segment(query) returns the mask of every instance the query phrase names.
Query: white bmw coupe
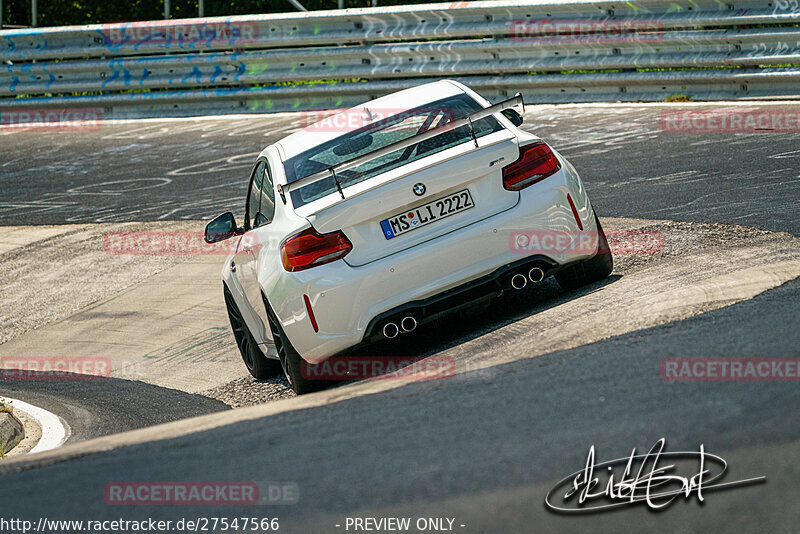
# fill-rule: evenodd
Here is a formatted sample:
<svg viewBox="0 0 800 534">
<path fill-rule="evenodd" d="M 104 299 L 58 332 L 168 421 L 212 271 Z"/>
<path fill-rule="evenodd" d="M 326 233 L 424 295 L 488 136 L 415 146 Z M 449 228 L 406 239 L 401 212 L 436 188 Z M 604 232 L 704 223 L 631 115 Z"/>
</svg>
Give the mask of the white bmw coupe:
<svg viewBox="0 0 800 534">
<path fill-rule="evenodd" d="M 458 81 L 444 80 L 397 92 L 316 122 L 263 149 L 250 175 L 242 228 L 229 211 L 208 223 L 205 238 L 209 244 L 234 237 L 237 241 L 223 267 L 224 297 L 235 338 L 249 372 L 258 379 L 284 372 L 297 394 L 317 389 L 320 385 L 305 374 L 304 367 L 378 340 L 410 334 L 421 324 L 455 308 L 534 284 L 551 275 L 567 290 L 609 276 L 613 263 L 604 235 L 580 179 L 572 165 L 539 138 L 518 128 L 523 118 L 514 108 L 524 105 L 520 95 L 494 105 Z"/>
</svg>

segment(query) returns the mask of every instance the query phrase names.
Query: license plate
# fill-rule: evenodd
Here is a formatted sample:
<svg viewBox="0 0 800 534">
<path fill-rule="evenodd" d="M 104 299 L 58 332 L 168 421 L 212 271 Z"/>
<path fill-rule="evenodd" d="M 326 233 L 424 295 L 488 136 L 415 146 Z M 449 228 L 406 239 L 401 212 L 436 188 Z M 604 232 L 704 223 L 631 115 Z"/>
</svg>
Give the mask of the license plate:
<svg viewBox="0 0 800 534">
<path fill-rule="evenodd" d="M 384 235 L 387 240 L 427 225 L 439 220 L 474 207 L 470 193 L 468 189 L 464 189 L 402 213 L 381 221 L 380 224 Z"/>
</svg>

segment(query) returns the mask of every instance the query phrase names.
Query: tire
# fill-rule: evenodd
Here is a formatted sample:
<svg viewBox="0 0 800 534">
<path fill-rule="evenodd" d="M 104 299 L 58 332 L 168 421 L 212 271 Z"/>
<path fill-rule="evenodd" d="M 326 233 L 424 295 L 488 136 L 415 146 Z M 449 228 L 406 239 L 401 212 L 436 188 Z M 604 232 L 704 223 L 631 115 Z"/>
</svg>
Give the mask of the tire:
<svg viewBox="0 0 800 534">
<path fill-rule="evenodd" d="M 236 342 L 245 365 L 252 376 L 259 380 L 273 377 L 281 373 L 282 369 L 279 361 L 267 358 L 260 349 L 246 324 L 240 311 L 227 286 L 224 289 L 224 297 L 231 326 Z"/>
<path fill-rule="evenodd" d="M 595 256 L 590 259 L 568 267 L 554 275 L 559 285 L 565 290 L 572 290 L 603 279 L 610 275 L 613 269 L 613 258 L 604 232 L 598 218 L 594 212 L 599 241 L 599 247 Z"/>
<path fill-rule="evenodd" d="M 263 296 L 270 328 L 272 332 L 275 345 L 278 352 L 282 369 L 294 392 L 299 395 L 323 389 L 327 384 L 323 381 L 306 379 L 303 375 L 303 370 L 308 368 L 312 364 L 306 363 L 292 345 L 276 316 L 272 310 L 266 298 Z"/>
</svg>

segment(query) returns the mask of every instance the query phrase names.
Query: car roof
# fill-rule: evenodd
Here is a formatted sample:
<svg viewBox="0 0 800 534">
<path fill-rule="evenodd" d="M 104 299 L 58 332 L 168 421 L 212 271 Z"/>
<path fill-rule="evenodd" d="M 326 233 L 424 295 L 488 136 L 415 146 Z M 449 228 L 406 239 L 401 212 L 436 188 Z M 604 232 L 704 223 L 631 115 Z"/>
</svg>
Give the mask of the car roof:
<svg viewBox="0 0 800 534">
<path fill-rule="evenodd" d="M 402 90 L 370 101 L 332 115 L 331 124 L 344 124 L 344 127 L 328 128 L 314 128 L 313 124 L 293 133 L 276 143 L 281 148 L 284 158 L 288 159 L 350 131 L 357 129 L 364 124 L 355 124 L 348 128 L 348 122 L 354 122 L 345 120 L 336 123 L 335 117 L 342 115 L 346 117 L 355 112 L 360 114 L 366 106 L 372 113 L 384 116 L 392 115 L 442 99 L 464 93 L 463 89 L 459 85 L 448 80 L 441 80 Z M 310 112 L 318 115 L 322 118 L 321 112 Z M 318 122 L 315 115 L 311 115 L 314 119 L 314 123 Z"/>
</svg>

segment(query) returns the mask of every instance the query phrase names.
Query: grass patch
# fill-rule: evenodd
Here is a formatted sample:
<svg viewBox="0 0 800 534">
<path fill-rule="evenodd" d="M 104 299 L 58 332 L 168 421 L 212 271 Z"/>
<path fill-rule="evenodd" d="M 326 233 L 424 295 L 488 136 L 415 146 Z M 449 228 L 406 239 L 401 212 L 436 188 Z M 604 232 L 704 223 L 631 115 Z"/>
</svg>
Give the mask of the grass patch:
<svg viewBox="0 0 800 534">
<path fill-rule="evenodd" d="M 684 94 L 676 94 L 674 95 L 668 95 L 665 101 L 669 103 L 680 102 L 692 102 L 692 98 L 688 95 Z"/>
</svg>

